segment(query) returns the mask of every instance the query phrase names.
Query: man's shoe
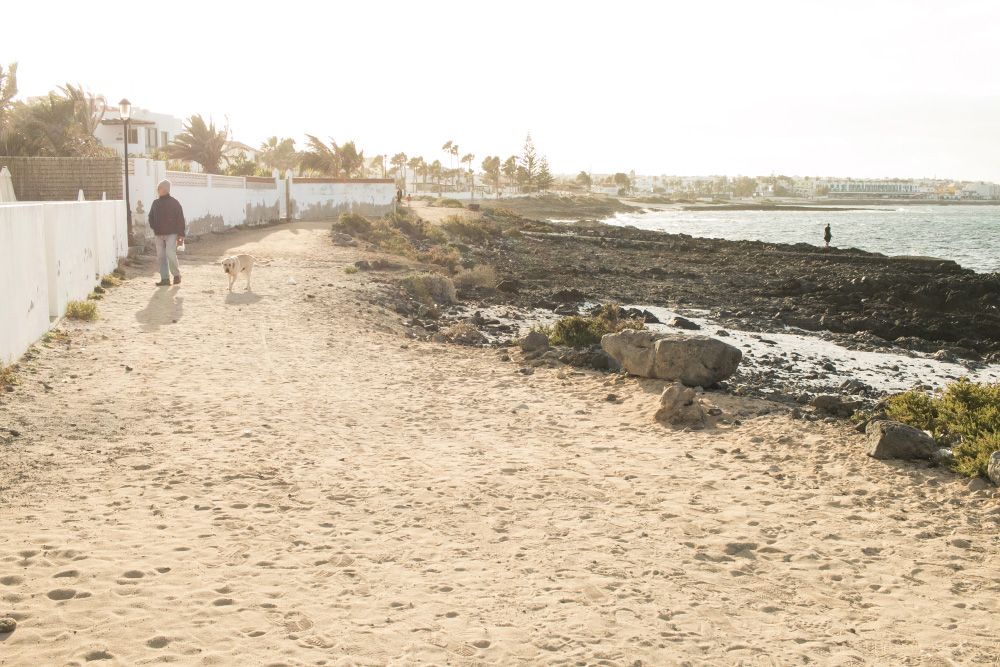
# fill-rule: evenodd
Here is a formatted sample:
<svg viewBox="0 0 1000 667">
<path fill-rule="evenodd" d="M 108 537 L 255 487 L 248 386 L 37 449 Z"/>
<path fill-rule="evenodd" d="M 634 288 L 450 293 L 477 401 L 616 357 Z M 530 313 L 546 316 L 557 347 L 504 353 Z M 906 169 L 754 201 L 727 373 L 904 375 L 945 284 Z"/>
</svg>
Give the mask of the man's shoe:
<svg viewBox="0 0 1000 667">
<path fill-rule="evenodd" d="M 180 275 L 176 275 L 173 279 L 173 284 L 176 285 L 181 283 L 181 277 Z"/>
<path fill-rule="evenodd" d="M 155 286 L 168 286 L 171 284 L 169 279 L 161 279 L 159 282 L 155 283 Z"/>
</svg>

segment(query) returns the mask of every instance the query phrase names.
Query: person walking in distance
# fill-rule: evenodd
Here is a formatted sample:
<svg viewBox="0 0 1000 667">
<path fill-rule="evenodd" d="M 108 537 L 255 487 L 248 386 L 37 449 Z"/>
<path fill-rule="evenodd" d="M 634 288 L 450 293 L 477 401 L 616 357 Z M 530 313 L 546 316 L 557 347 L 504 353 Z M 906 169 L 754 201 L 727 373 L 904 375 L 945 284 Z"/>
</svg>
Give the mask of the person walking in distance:
<svg viewBox="0 0 1000 667">
<path fill-rule="evenodd" d="M 171 184 L 169 180 L 163 180 L 157 184 L 158 199 L 153 202 L 149 210 L 148 222 L 155 235 L 155 243 L 160 280 L 156 286 L 170 286 L 170 274 L 173 274 L 173 285 L 181 284 L 181 277 L 177 257 L 177 247 L 183 243 L 186 225 L 181 204 L 170 195 Z"/>
<path fill-rule="evenodd" d="M 831 229 L 828 223 L 825 228 L 824 235 L 825 247 L 829 247 L 830 242 L 832 239 Z"/>
</svg>

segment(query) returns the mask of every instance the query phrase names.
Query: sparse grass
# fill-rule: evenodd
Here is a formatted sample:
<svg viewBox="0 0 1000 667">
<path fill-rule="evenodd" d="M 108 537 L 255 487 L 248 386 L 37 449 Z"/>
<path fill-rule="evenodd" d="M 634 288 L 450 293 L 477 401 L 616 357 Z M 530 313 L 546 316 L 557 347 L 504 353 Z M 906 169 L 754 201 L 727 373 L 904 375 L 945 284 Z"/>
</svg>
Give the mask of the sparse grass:
<svg viewBox="0 0 1000 667">
<path fill-rule="evenodd" d="M 430 273 L 414 273 L 402 279 L 401 284 L 410 296 L 423 303 L 430 305 L 437 303 L 454 303 L 456 299 L 455 287 L 451 279 L 446 276 Z"/>
<path fill-rule="evenodd" d="M 351 265 L 343 267 L 343 271 L 347 274 L 353 274 L 359 272 L 360 269 L 357 266 Z"/>
<path fill-rule="evenodd" d="M 104 297 L 103 294 L 97 293 L 92 293 L 86 298 L 90 301 L 96 301 L 103 300 Z"/>
<path fill-rule="evenodd" d="M 641 320 L 623 318 L 619 317 L 619 306 L 609 304 L 604 306 L 597 312 L 587 317 L 575 316 L 564 318 L 549 326 L 543 325 L 532 328 L 547 335 L 551 345 L 563 345 L 571 347 L 586 347 L 600 342 L 604 334 L 619 332 L 627 328 L 638 329 L 646 328 Z"/>
<path fill-rule="evenodd" d="M 122 281 L 119 277 L 113 273 L 104 276 L 101 278 L 100 285 L 103 288 L 115 287 L 120 285 Z"/>
<path fill-rule="evenodd" d="M 469 269 L 464 269 L 452 278 L 453 282 L 457 288 L 470 287 L 477 287 L 492 288 L 496 286 L 497 282 L 496 272 L 491 266 L 483 264 Z"/>
<path fill-rule="evenodd" d="M 938 443 L 945 447 L 952 447 L 953 456 L 947 463 L 951 469 L 965 476 L 986 478 L 989 459 L 993 453 L 1000 450 L 1000 384 L 983 384 L 971 382 L 966 378 L 962 378 L 931 396 L 915 389 L 893 397 L 887 402 L 886 413 L 890 418 L 930 432 Z"/>
<path fill-rule="evenodd" d="M 461 265 L 462 257 L 458 249 L 454 247 L 446 247 L 438 245 L 433 247 L 428 251 L 420 254 L 419 259 L 423 262 L 443 266 L 452 271 L 458 270 Z"/>
<path fill-rule="evenodd" d="M 371 230 L 372 223 L 369 219 L 357 214 L 345 213 L 341 214 L 337 221 L 332 224 L 332 231 L 348 234 L 352 236 L 362 237 Z"/>
<path fill-rule="evenodd" d="M 106 293 L 106 292 L 105 288 L 100 285 L 96 285 L 93 290 L 94 293 L 98 294 L 102 294 Z"/>
<path fill-rule="evenodd" d="M 71 319 L 88 320 L 96 320 L 99 316 L 96 302 L 91 301 L 68 301 L 66 308 L 66 317 Z"/>
<path fill-rule="evenodd" d="M 18 366 L 16 363 L 10 364 L 6 364 L 0 363 L 0 388 L 8 386 L 20 385 L 20 380 L 17 374 Z"/>
<path fill-rule="evenodd" d="M 456 208 L 465 208 L 464 204 L 457 199 L 445 197 L 441 197 L 430 203 L 429 206 L 433 207 Z"/>
</svg>

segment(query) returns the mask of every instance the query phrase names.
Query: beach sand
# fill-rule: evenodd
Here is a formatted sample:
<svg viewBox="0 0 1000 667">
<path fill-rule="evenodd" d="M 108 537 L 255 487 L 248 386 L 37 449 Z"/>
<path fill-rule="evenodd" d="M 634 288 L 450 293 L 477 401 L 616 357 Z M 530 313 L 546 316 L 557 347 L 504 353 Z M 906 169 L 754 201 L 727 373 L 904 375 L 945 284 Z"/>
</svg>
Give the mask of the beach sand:
<svg viewBox="0 0 1000 667">
<path fill-rule="evenodd" d="M 663 382 L 567 369 L 539 369 L 527 377 L 493 351 L 408 341 L 397 317 L 379 305 L 380 276 L 341 270 L 366 254 L 330 245 L 327 223 L 298 223 L 204 238 L 188 247 L 181 286 L 157 289 L 151 261 L 100 302 L 100 321 L 59 325 L 69 336 L 24 362 L 23 385 L 0 398 L 0 614 L 18 620 L 15 632 L 0 635 L 0 665 L 610 665 L 997 665 L 1000 578 L 999 501 L 939 467 L 869 459 L 850 423 L 794 420 L 776 405 L 711 395 L 730 416 L 743 409 L 742 424 L 701 431 L 675 430 L 652 421 Z M 253 272 L 253 292 L 229 292 L 218 260 L 237 251 L 275 260 Z"/>
</svg>

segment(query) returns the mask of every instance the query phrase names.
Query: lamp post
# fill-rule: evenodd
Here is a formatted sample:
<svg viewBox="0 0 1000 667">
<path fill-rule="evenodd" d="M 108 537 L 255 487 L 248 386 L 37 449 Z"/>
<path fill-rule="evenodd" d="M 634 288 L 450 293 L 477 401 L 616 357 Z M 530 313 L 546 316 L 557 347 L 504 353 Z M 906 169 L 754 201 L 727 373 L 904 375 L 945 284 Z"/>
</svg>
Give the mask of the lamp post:
<svg viewBox="0 0 1000 667">
<path fill-rule="evenodd" d="M 124 196 L 127 212 L 127 232 L 128 244 L 130 247 L 134 245 L 133 228 L 132 223 L 132 215 L 129 198 L 128 150 L 129 126 L 129 122 L 131 110 L 131 103 L 124 97 L 119 103 L 119 108 L 120 116 L 124 124 Z"/>
</svg>

